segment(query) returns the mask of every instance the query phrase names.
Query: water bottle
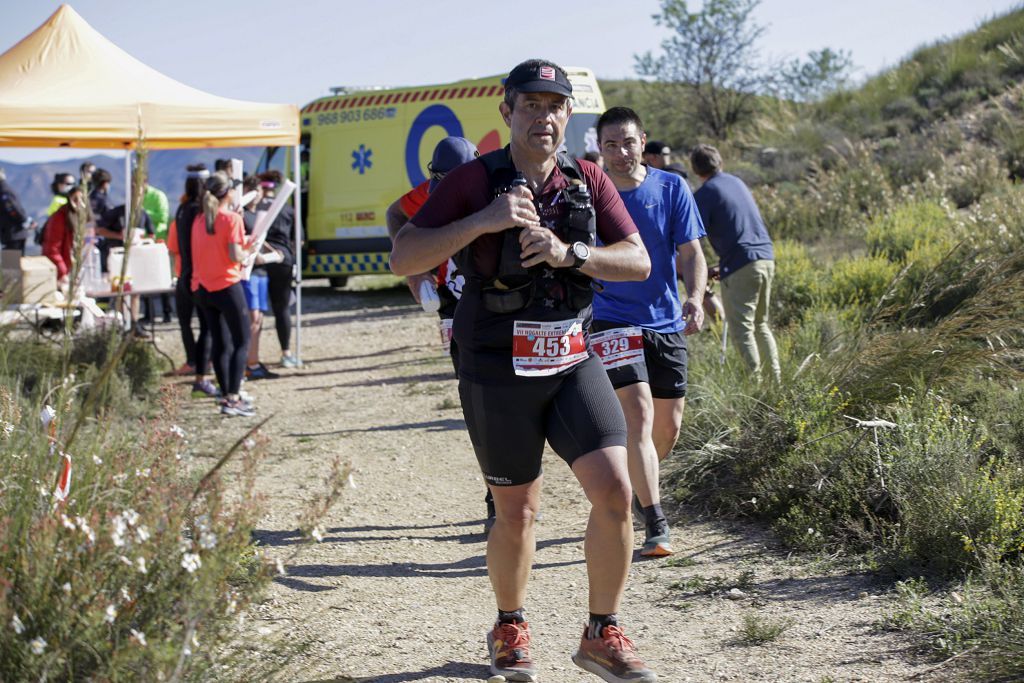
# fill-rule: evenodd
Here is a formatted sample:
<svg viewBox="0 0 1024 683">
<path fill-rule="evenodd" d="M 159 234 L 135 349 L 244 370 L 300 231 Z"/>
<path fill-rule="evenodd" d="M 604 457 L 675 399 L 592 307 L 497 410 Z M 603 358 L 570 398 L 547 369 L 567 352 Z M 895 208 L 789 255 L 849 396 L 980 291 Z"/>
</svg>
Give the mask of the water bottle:
<svg viewBox="0 0 1024 683">
<path fill-rule="evenodd" d="M 420 283 L 419 290 L 419 297 L 421 305 L 424 311 L 429 313 L 433 313 L 438 311 L 440 307 L 440 300 L 436 291 L 434 284 L 431 280 L 424 280 Z"/>
</svg>

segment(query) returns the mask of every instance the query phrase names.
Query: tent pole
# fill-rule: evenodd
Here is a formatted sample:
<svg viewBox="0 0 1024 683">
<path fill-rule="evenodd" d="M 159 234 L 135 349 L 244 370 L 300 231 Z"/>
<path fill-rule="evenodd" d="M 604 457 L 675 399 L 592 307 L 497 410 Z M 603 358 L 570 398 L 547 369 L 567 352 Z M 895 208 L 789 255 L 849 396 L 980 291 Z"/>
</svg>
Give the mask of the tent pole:
<svg viewBox="0 0 1024 683">
<path fill-rule="evenodd" d="M 131 160 L 132 152 L 130 148 L 125 150 L 125 159 L 124 163 L 125 173 L 125 197 L 124 222 L 126 233 L 130 233 L 130 212 L 132 191 L 131 164 Z"/>
<path fill-rule="evenodd" d="M 302 356 L 301 338 L 302 310 L 302 277 L 303 269 L 301 252 L 302 248 L 302 182 L 300 165 L 300 145 L 295 145 L 293 149 L 293 175 L 296 188 L 294 195 L 294 233 L 296 273 L 296 340 L 295 357 L 301 366 Z"/>
</svg>

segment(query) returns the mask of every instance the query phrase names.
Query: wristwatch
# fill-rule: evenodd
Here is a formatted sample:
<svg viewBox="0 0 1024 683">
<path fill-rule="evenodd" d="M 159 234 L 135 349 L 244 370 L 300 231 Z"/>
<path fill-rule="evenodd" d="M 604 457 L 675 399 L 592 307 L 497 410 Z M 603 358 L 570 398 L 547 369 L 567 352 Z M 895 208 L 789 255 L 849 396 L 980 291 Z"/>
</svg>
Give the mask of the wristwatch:
<svg viewBox="0 0 1024 683">
<path fill-rule="evenodd" d="M 572 243 L 569 250 L 573 258 L 573 262 L 571 268 L 578 270 L 585 264 L 590 255 L 590 247 L 585 243 L 577 241 L 577 242 Z"/>
</svg>

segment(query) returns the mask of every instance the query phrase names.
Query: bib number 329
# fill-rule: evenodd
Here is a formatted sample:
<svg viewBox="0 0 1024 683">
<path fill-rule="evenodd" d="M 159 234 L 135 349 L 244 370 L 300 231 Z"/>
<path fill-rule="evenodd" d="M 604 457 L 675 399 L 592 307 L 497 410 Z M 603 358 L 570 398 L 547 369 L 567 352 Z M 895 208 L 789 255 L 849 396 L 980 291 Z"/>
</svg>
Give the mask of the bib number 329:
<svg viewBox="0 0 1024 683">
<path fill-rule="evenodd" d="M 516 375 L 529 377 L 548 376 L 560 373 L 586 360 L 588 353 L 584 339 L 581 319 L 550 322 L 516 321 L 513 330 L 513 364 Z"/>
<path fill-rule="evenodd" d="M 591 334 L 591 345 L 595 352 L 600 358 L 605 369 L 611 369 L 644 361 L 644 347 L 641 327 L 619 327 Z"/>
</svg>

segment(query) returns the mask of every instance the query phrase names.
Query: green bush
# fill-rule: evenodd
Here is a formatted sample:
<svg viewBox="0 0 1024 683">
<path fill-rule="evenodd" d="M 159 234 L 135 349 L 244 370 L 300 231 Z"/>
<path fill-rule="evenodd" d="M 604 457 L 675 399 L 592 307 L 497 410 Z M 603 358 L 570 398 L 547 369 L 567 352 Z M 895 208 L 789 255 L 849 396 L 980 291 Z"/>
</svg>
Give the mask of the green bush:
<svg viewBox="0 0 1024 683">
<path fill-rule="evenodd" d="M 774 248 L 776 269 L 772 287 L 772 308 L 769 315 L 774 327 L 785 327 L 801 320 L 815 300 L 820 279 L 820 272 L 811 260 L 806 247 L 798 242 L 783 239 L 775 241 Z"/>
<path fill-rule="evenodd" d="M 867 227 L 865 238 L 869 253 L 873 256 L 886 258 L 895 263 L 905 263 L 911 251 L 921 244 L 939 243 L 946 252 L 957 243 L 958 239 L 951 213 L 947 208 L 935 202 L 927 201 L 915 201 L 910 203 L 899 205 L 887 213 L 877 216 Z"/>
<path fill-rule="evenodd" d="M 898 265 L 881 256 L 870 256 L 862 258 L 846 258 L 836 261 L 831 267 L 822 287 L 820 298 L 825 305 L 853 309 L 854 316 L 860 313 L 860 309 L 875 306 L 890 288 L 899 270 Z"/>
<path fill-rule="evenodd" d="M 232 636 L 229 624 L 273 574 L 269 568 L 245 569 L 253 552 L 249 535 L 259 515 L 251 480 L 257 451 L 243 450 L 243 487 L 228 498 L 223 481 L 215 476 L 198 481 L 183 474 L 191 460 L 182 430 L 174 425 L 174 397 L 164 396 L 160 420 L 136 423 L 110 418 L 101 430 L 82 430 L 72 443 L 76 391 L 65 387 L 52 394 L 58 407 L 57 441 L 61 449 L 73 453 L 70 496 L 64 501 L 53 494 L 62 460 L 51 454 L 45 431 L 39 426 L 39 404 L 22 404 L 0 386 L 0 411 L 4 425 L 0 507 L 0 621 L 0 671 L 12 680 L 168 680 L 175 671 L 195 679 L 214 662 L 216 649 Z"/>
</svg>

